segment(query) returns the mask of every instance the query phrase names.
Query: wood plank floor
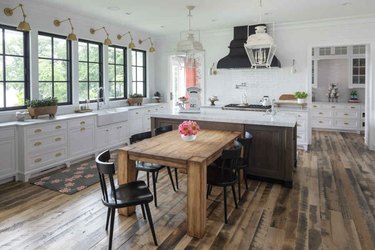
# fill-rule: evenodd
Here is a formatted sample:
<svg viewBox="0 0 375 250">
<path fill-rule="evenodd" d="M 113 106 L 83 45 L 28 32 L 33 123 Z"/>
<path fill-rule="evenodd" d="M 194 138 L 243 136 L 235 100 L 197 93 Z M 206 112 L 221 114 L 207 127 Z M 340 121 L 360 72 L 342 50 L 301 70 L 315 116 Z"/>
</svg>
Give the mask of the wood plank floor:
<svg viewBox="0 0 375 250">
<path fill-rule="evenodd" d="M 160 174 L 158 184 L 158 209 L 151 205 L 151 210 L 159 243 L 158 249 L 317 249 L 375 249 L 375 152 L 366 151 L 361 135 L 342 133 L 313 131 L 313 144 L 309 152 L 300 151 L 298 166 L 294 178 L 294 187 L 290 189 L 274 184 L 250 180 L 250 189 L 244 192 L 239 208 L 235 210 L 231 192 L 229 192 L 229 224 L 223 224 L 223 196 L 220 188 L 214 189 L 208 200 L 208 217 L 207 232 L 204 238 L 199 240 L 187 236 L 185 218 L 186 194 L 186 176 L 180 173 L 180 190 L 174 193 L 165 170 Z M 0 185 L 0 249 L 107 249 L 108 239 L 105 230 L 106 210 L 100 200 L 100 189 L 99 183 L 73 195 L 65 195 L 30 184 L 17 182 Z M 155 249 L 147 222 L 143 220 L 141 212 L 138 207 L 136 215 L 128 218 L 117 215 L 115 220 L 114 249 Z"/>
</svg>

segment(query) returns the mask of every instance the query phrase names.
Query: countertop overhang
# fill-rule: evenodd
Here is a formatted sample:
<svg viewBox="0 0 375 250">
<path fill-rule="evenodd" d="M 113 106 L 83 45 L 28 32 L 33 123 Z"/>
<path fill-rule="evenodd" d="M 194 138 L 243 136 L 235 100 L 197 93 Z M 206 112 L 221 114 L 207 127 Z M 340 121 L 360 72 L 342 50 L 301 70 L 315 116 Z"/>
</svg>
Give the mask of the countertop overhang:
<svg viewBox="0 0 375 250">
<path fill-rule="evenodd" d="M 292 115 L 282 115 L 277 113 L 273 116 L 265 112 L 244 111 L 226 110 L 216 109 L 202 108 L 200 113 L 181 113 L 176 109 L 171 109 L 151 114 L 151 117 L 159 118 L 180 119 L 185 120 L 208 121 L 214 122 L 235 123 L 243 124 L 262 125 L 267 126 L 290 127 L 294 127 L 296 124 L 296 117 Z"/>
</svg>

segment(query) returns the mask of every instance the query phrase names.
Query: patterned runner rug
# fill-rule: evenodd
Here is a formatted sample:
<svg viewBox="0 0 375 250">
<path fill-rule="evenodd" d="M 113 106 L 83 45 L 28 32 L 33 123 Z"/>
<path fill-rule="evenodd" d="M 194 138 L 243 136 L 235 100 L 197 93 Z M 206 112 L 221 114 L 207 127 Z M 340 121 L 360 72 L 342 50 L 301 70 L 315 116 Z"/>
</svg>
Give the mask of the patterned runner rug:
<svg viewBox="0 0 375 250">
<path fill-rule="evenodd" d="M 39 186 L 66 194 L 73 194 L 86 188 L 98 182 L 99 182 L 98 174 L 95 159 L 92 158 L 78 163 L 73 164 L 68 168 L 64 168 L 57 171 L 48 176 L 45 176 L 34 181 L 32 183 Z"/>
</svg>

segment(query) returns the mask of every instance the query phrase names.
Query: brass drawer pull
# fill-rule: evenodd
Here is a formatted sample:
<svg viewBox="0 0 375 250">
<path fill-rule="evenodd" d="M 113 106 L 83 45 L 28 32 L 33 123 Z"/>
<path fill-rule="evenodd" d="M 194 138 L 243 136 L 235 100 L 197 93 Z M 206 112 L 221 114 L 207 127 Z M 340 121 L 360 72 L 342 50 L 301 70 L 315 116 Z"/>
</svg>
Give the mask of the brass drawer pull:
<svg viewBox="0 0 375 250">
<path fill-rule="evenodd" d="M 61 141 L 62 139 L 63 138 L 57 137 L 56 139 L 55 137 L 55 142 Z"/>
<path fill-rule="evenodd" d="M 323 112 L 319 112 L 320 115 L 325 114 Z"/>
<path fill-rule="evenodd" d="M 348 125 L 350 124 L 346 122 L 343 124 Z"/>
<path fill-rule="evenodd" d="M 136 112 L 137 115 L 140 113 Z"/>
<path fill-rule="evenodd" d="M 319 121 L 319 123 L 323 123 L 323 121 Z"/>
<path fill-rule="evenodd" d="M 148 112 L 151 112 L 151 110 L 148 110 Z"/>
<path fill-rule="evenodd" d="M 80 129 L 81 132 L 86 130 L 85 129 L 84 127 Z"/>
<path fill-rule="evenodd" d="M 80 125 L 84 125 L 85 123 L 85 121 L 81 121 L 80 124 Z"/>
<path fill-rule="evenodd" d="M 33 133 L 39 133 L 43 131 L 41 129 L 37 129 L 33 131 L 35 132 Z"/>
<path fill-rule="evenodd" d="M 60 129 L 63 128 L 59 125 L 58 125 L 54 128 L 56 129 Z"/>
<path fill-rule="evenodd" d="M 42 159 L 40 158 L 38 158 L 34 160 L 34 163 L 37 163 L 42 161 Z"/>
<path fill-rule="evenodd" d="M 346 113 L 344 115 L 346 116 L 350 115 Z"/>
<path fill-rule="evenodd" d="M 43 143 L 39 141 L 37 142 L 36 143 L 35 141 L 34 146 L 39 146 Z"/>
<path fill-rule="evenodd" d="M 62 153 L 58 152 L 60 153 L 56 153 L 55 156 L 56 157 L 58 157 L 62 155 Z"/>
<path fill-rule="evenodd" d="M 332 108 L 336 108 L 336 106 L 331 106 Z"/>
<path fill-rule="evenodd" d="M 313 105 L 313 107 L 319 107 L 317 105 Z"/>
<path fill-rule="evenodd" d="M 299 127 L 301 127 L 303 126 L 297 123 L 298 128 Z"/>
<path fill-rule="evenodd" d="M 357 107 L 351 106 L 351 109 L 355 109 Z"/>
<path fill-rule="evenodd" d="M 301 136 L 297 136 L 297 138 L 303 138 Z"/>
</svg>

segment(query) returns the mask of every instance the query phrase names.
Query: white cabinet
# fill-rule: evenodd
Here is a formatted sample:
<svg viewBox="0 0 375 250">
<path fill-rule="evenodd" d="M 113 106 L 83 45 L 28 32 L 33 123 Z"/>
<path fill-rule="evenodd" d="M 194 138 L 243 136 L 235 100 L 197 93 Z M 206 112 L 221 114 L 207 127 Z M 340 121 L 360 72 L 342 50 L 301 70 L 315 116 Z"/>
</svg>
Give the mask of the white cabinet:
<svg viewBox="0 0 375 250">
<path fill-rule="evenodd" d="M 27 181 L 29 177 L 33 174 L 65 162 L 68 156 L 67 151 L 67 121 L 61 120 L 63 121 L 52 122 L 20 127 L 19 132 L 19 170 L 21 179 Z"/>
<path fill-rule="evenodd" d="M 304 149 L 306 151 L 308 148 L 310 133 L 308 118 L 308 112 L 307 110 L 299 111 L 295 110 L 291 111 L 282 110 L 278 112 L 278 115 L 292 115 L 296 117 L 297 123 L 297 146 Z"/>
<path fill-rule="evenodd" d="M 361 123 L 361 113 L 360 104 L 332 103 L 313 103 L 311 112 L 312 116 L 312 128 L 332 129 L 337 130 L 349 130 L 359 131 L 363 130 Z"/>
<path fill-rule="evenodd" d="M 150 118 L 152 113 L 164 110 L 166 108 L 165 104 L 158 104 L 160 105 L 156 105 L 134 109 L 129 111 L 129 136 L 139 133 L 145 132 L 151 130 L 151 118 Z"/>
<path fill-rule="evenodd" d="M 16 176 L 16 137 L 15 128 L 13 127 L 6 127 L 4 128 L 0 128 L 0 160 L 1 158 L 0 167 L 0 179 L 3 179 Z"/>
<path fill-rule="evenodd" d="M 122 123 L 118 123 L 107 126 L 102 127 L 98 127 L 96 130 L 96 149 L 98 150 L 102 150 L 106 149 L 123 144 L 128 143 L 128 131 L 129 129 L 128 122 L 120 122 Z"/>
<path fill-rule="evenodd" d="M 69 157 L 72 158 L 86 155 L 95 152 L 95 117 L 84 117 L 82 118 L 73 119 L 68 121 L 69 139 Z"/>
<path fill-rule="evenodd" d="M 349 63 L 349 88 L 365 88 L 365 85 L 367 81 L 368 76 L 367 71 L 366 48 L 366 45 L 357 45 L 353 46 L 349 46 L 350 50 Z"/>
</svg>

